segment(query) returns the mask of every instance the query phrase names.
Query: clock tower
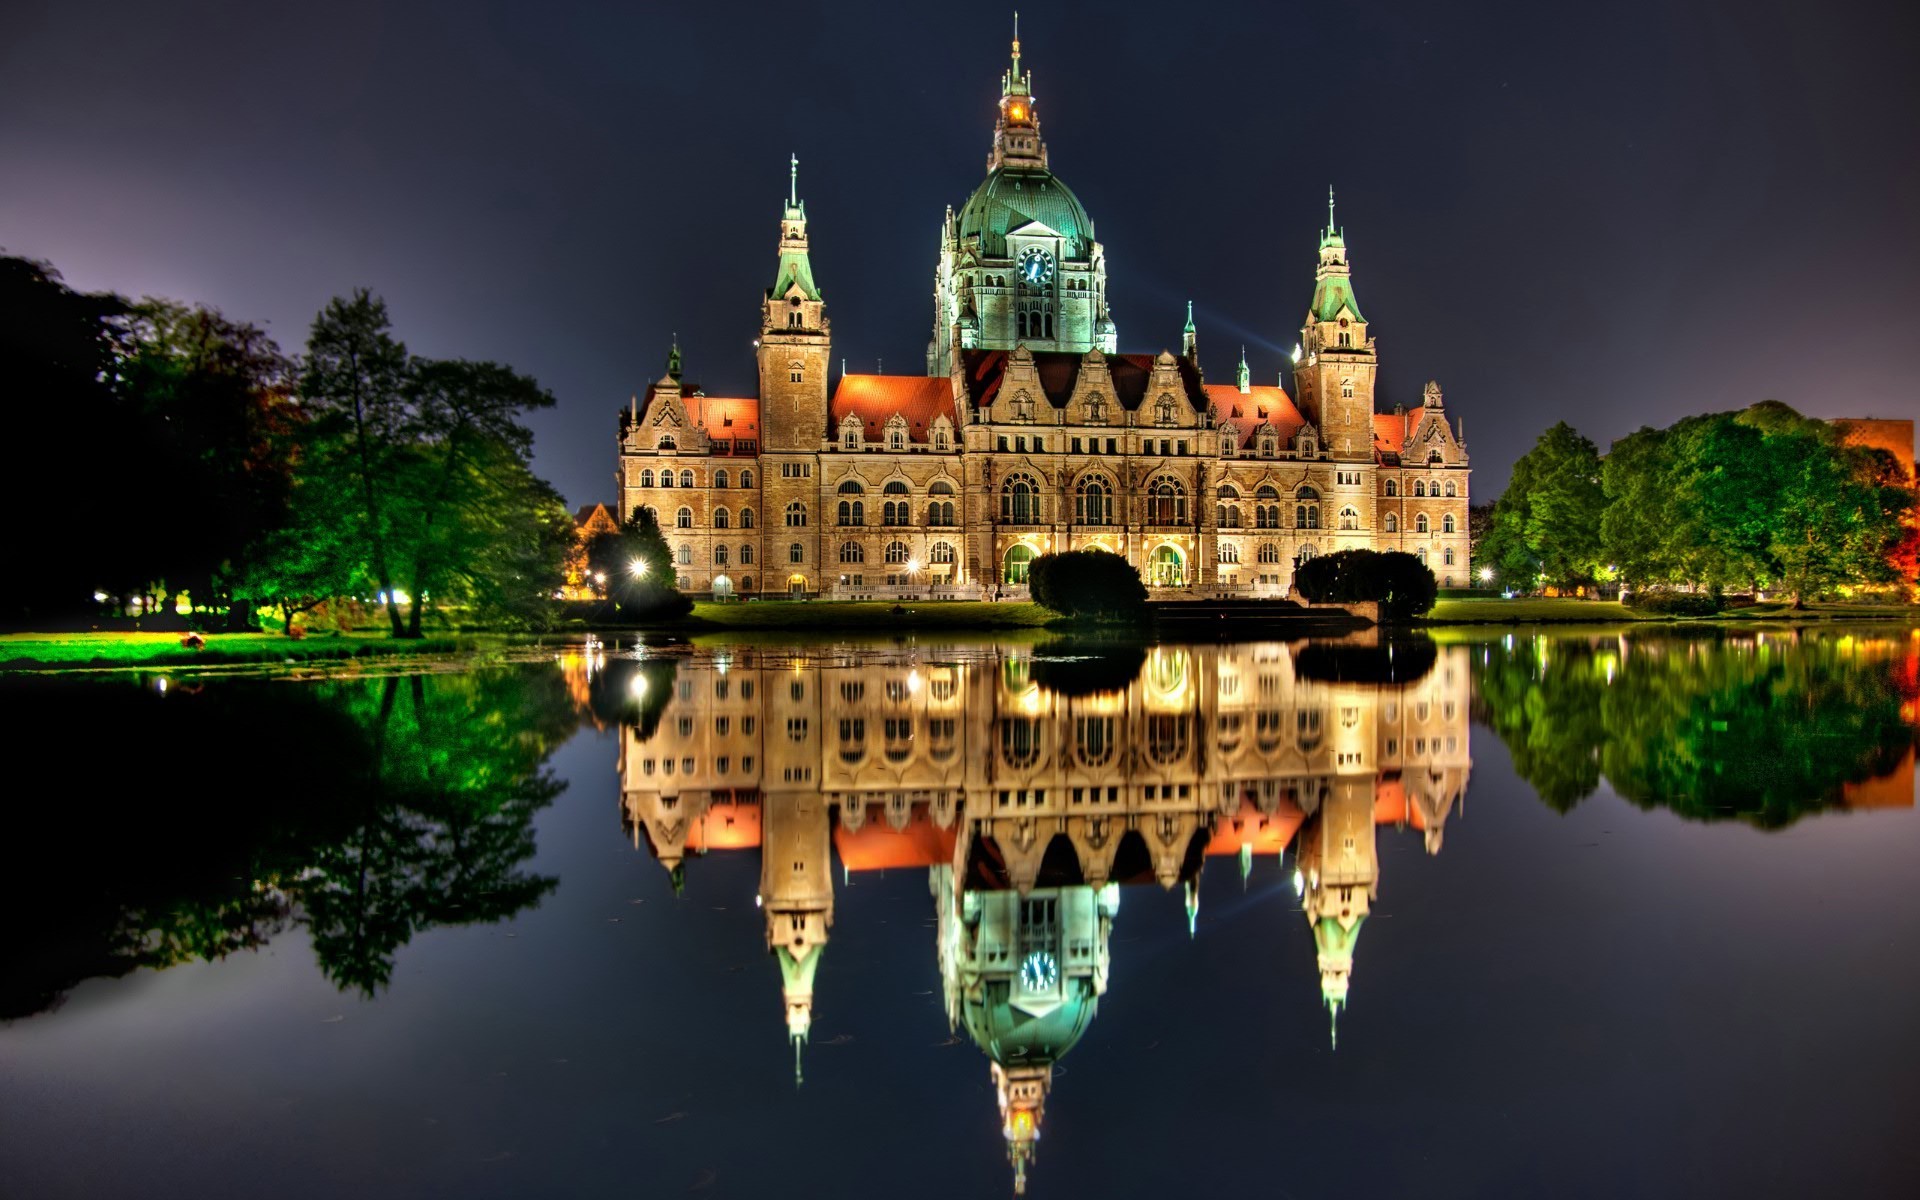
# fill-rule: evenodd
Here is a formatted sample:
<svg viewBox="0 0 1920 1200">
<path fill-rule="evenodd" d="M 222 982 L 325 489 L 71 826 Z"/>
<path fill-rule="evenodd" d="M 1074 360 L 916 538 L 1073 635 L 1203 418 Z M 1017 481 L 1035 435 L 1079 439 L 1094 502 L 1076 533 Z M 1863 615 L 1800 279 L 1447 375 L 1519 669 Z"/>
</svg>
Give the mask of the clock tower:
<svg viewBox="0 0 1920 1200">
<path fill-rule="evenodd" d="M 797 197 L 797 157 L 790 160 L 790 194 L 783 213 L 776 280 L 765 294 L 758 357 L 764 452 L 817 454 L 827 433 L 827 377 L 830 354 L 829 322 L 824 316 L 824 301 L 811 272 L 805 206 Z"/>
<path fill-rule="evenodd" d="M 1317 428 L 1321 446 L 1334 460 L 1371 462 L 1373 402 L 1377 363 L 1376 349 L 1354 295 L 1343 232 L 1334 221 L 1333 192 L 1329 189 L 1328 224 L 1321 234 L 1314 295 L 1301 332 L 1301 353 L 1295 365 L 1296 396 L 1303 414 Z"/>
</svg>

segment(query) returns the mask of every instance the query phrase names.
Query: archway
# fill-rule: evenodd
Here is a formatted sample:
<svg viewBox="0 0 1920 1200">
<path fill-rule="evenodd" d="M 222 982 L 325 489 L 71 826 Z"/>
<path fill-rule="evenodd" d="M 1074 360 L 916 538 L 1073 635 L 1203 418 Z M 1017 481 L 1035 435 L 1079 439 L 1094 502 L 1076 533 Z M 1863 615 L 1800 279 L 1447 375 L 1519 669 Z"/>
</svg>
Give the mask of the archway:
<svg viewBox="0 0 1920 1200">
<path fill-rule="evenodd" d="M 1022 544 L 1017 544 L 1009 549 L 1005 555 L 1003 581 L 1009 585 L 1025 585 L 1028 581 L 1028 574 L 1031 563 L 1037 556 L 1032 547 Z"/>
<path fill-rule="evenodd" d="M 730 578 L 724 574 L 715 577 L 712 583 L 712 595 L 717 600 L 725 600 L 732 597 L 734 590 L 733 584 Z"/>
<path fill-rule="evenodd" d="M 804 575 L 794 574 L 788 578 L 788 588 L 790 596 L 797 598 L 803 597 L 807 589 L 806 579 Z"/>
<path fill-rule="evenodd" d="M 1184 559 L 1179 550 L 1172 545 L 1161 545 L 1153 550 L 1149 560 L 1149 585 L 1155 587 L 1181 587 L 1185 585 Z"/>
</svg>

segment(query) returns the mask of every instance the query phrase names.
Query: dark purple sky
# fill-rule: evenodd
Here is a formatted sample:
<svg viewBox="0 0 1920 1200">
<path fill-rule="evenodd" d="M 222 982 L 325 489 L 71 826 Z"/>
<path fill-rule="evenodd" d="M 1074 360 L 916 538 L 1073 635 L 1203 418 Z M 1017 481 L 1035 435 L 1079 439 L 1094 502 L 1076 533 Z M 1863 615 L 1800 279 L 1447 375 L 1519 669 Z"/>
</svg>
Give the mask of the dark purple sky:
<svg viewBox="0 0 1920 1200">
<path fill-rule="evenodd" d="M 1911 4 L 1758 0 L 1600 4 L 1042 4 L 1025 0 L 1021 31 L 1054 168 L 1088 206 L 1106 248 L 1123 351 L 1177 346 L 1185 299 L 1195 299 L 1204 366 L 1225 380 L 1243 340 L 1258 379 L 1271 380 L 1298 335 L 1329 183 L 1338 190 L 1361 302 L 1383 347 L 1383 404 L 1415 401 L 1426 378 L 1442 380 L 1490 499 L 1539 430 L 1564 417 L 1603 445 L 1639 425 L 1775 397 L 1814 415 L 1920 416 L 1920 16 Z M 938 222 L 982 177 L 1010 22 L 982 7 L 434 3 L 13 3 L 0 23 L 0 248 L 53 261 L 74 286 L 198 300 L 267 324 L 293 350 L 326 298 L 364 284 L 388 298 L 401 334 L 419 353 L 500 359 L 542 380 L 560 404 L 538 418 L 539 468 L 575 502 L 611 497 L 613 413 L 659 372 L 672 331 L 710 395 L 750 390 L 757 300 L 771 279 L 788 152 L 796 152 L 836 345 L 854 369 L 922 370 Z"/>
</svg>

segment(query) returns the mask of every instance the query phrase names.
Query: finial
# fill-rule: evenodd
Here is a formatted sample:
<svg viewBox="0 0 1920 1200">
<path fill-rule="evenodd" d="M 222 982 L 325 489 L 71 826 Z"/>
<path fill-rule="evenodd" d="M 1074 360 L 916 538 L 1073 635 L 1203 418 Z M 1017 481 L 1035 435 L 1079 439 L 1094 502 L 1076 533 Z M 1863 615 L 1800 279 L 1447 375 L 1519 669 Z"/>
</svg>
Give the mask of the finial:
<svg viewBox="0 0 1920 1200">
<path fill-rule="evenodd" d="M 1186 317 L 1185 332 L 1194 332 L 1193 303 L 1190 299 L 1186 306 Z"/>
<path fill-rule="evenodd" d="M 1018 29 L 1018 14 L 1017 9 L 1013 15 L 1013 35 L 1011 56 L 1012 60 L 1012 76 L 1017 79 L 1020 74 L 1020 45 Z"/>
<path fill-rule="evenodd" d="M 1330 1015 L 1330 1049 L 1337 1052 L 1337 1024 L 1340 1007 L 1336 1002 L 1328 1004 Z"/>
<path fill-rule="evenodd" d="M 803 1082 L 802 1057 L 803 1040 L 800 1035 L 796 1034 L 790 1037 L 794 1052 L 794 1075 L 796 1090 L 800 1088 Z"/>
<path fill-rule="evenodd" d="M 789 207 L 798 207 L 797 192 L 797 154 L 791 154 L 790 159 L 790 192 Z"/>
<path fill-rule="evenodd" d="M 1242 366 L 1246 365 L 1245 345 L 1243 343 L 1240 348 L 1240 362 Z"/>
<path fill-rule="evenodd" d="M 1330 184 L 1328 199 L 1328 223 L 1327 227 L 1329 235 L 1335 231 L 1335 208 L 1334 189 Z"/>
</svg>

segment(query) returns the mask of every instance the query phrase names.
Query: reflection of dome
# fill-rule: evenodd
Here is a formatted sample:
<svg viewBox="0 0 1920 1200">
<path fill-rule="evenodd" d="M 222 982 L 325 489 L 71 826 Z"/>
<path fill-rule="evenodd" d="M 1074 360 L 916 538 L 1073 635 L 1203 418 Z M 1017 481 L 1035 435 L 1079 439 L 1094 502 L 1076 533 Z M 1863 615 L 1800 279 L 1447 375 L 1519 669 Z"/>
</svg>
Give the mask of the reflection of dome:
<svg viewBox="0 0 1920 1200">
<path fill-rule="evenodd" d="M 958 223 L 959 240 L 964 245 L 977 235 L 978 252 L 986 258 L 1008 258 L 1006 235 L 1036 220 L 1064 237 L 1064 257 L 1083 260 L 1089 256 L 1094 236 L 1092 221 L 1075 195 L 1048 170 L 1003 168 L 992 171 L 963 206 Z"/>
<path fill-rule="evenodd" d="M 1014 994 L 1017 985 L 1005 980 L 988 980 L 977 994 L 963 997 L 961 1018 L 974 1042 L 994 1061 L 1004 1066 L 1052 1064 L 1065 1054 L 1085 1031 L 1095 1012 L 1097 999 L 1091 979 L 1069 979 L 1064 1000 L 1049 997 L 1047 1003 L 1033 1006 L 1046 1010 L 1035 1014 L 1021 1007 Z"/>
</svg>

